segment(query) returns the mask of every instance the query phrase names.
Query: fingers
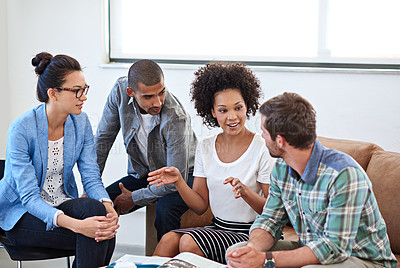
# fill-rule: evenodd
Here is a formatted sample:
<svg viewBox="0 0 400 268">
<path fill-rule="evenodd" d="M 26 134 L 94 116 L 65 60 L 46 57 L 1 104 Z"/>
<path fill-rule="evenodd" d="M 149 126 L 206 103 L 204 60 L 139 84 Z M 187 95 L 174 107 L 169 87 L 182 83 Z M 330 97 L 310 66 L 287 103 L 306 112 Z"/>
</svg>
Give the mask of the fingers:
<svg viewBox="0 0 400 268">
<path fill-rule="evenodd" d="M 149 181 L 149 185 L 152 185 L 163 182 L 162 179 L 163 179 L 161 175 L 154 175 L 156 176 L 148 177 L 147 180 Z"/>
<path fill-rule="evenodd" d="M 252 250 L 252 248 L 245 246 L 246 247 L 242 247 L 234 249 L 229 252 L 228 251 L 227 257 L 230 258 L 237 258 L 241 257 L 241 256 L 246 254 Z"/>
<path fill-rule="evenodd" d="M 224 179 L 226 180 L 222 183 L 226 184 L 230 183 L 232 186 L 233 187 L 232 190 L 234 193 L 234 197 L 237 198 L 243 197 L 242 196 L 243 188 L 243 184 L 241 182 L 238 178 L 228 177 L 230 178 Z"/>
<path fill-rule="evenodd" d="M 131 192 L 129 190 L 125 188 L 122 182 L 120 182 L 119 185 L 119 187 L 123 193 L 126 192 Z"/>
<path fill-rule="evenodd" d="M 100 221 L 97 229 L 95 233 L 95 240 L 98 242 L 111 239 L 111 238 L 115 237 L 115 236 L 117 232 L 116 230 L 121 226 L 117 224 L 116 223 L 116 222 L 118 218 L 117 216 L 109 216 L 112 214 L 108 213 L 105 220 Z"/>
<path fill-rule="evenodd" d="M 232 177 L 228 177 L 230 178 L 225 179 L 223 183 L 224 184 L 226 184 L 231 183 L 232 185 L 232 181 L 235 179 Z"/>
<path fill-rule="evenodd" d="M 156 187 L 159 187 L 166 184 L 163 180 L 162 178 L 154 178 L 154 180 L 149 182 L 149 185 L 152 185 L 156 184 Z"/>
<path fill-rule="evenodd" d="M 233 260 L 229 260 L 227 264 L 228 264 L 228 268 L 236 268 L 240 267 L 240 262 L 237 262 Z"/>
<path fill-rule="evenodd" d="M 95 238 L 96 242 L 100 242 L 106 240 L 112 239 L 116 234 L 117 232 L 110 229 L 111 230 L 101 231 L 97 231 L 95 234 Z"/>
<path fill-rule="evenodd" d="M 236 185 L 241 183 L 239 179 L 237 178 L 230 177 L 224 180 L 226 181 L 222 182 L 225 184 L 229 183 L 233 186 L 237 186 Z"/>
<path fill-rule="evenodd" d="M 232 190 L 234 191 L 235 197 L 236 198 L 238 198 L 242 196 L 243 189 L 242 184 L 237 184 L 239 185 L 234 186 Z"/>
<path fill-rule="evenodd" d="M 153 171 L 149 173 L 148 172 L 148 177 L 152 177 L 160 174 L 166 169 L 166 167 L 162 167 L 164 168 L 161 168 L 157 170 Z"/>
</svg>

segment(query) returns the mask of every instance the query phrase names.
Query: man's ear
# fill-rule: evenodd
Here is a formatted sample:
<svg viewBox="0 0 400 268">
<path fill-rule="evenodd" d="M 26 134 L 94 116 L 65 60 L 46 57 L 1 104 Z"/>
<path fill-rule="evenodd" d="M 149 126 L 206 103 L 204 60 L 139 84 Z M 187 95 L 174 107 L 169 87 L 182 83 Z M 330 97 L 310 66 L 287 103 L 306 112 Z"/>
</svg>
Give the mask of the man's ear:
<svg viewBox="0 0 400 268">
<path fill-rule="evenodd" d="M 54 100 L 52 101 L 57 101 L 57 99 L 56 90 L 53 88 L 48 88 L 47 93 L 50 99 Z"/>
<path fill-rule="evenodd" d="M 131 87 L 127 87 L 127 92 L 128 96 L 132 97 L 133 99 L 135 96 L 133 89 Z"/>
<path fill-rule="evenodd" d="M 279 147 L 279 148 L 283 148 L 286 142 L 286 141 L 285 137 L 282 136 L 278 134 L 279 135 L 277 135 L 275 140 Z"/>
</svg>

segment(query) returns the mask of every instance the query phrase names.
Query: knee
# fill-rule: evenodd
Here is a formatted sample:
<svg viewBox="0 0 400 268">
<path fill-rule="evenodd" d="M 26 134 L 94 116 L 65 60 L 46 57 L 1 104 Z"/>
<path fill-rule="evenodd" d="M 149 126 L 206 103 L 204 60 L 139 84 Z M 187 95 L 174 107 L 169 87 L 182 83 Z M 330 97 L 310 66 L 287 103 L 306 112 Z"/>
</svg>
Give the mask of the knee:
<svg viewBox="0 0 400 268">
<path fill-rule="evenodd" d="M 175 248 L 178 249 L 179 241 L 181 236 L 182 235 L 171 231 L 163 235 L 157 245 L 156 252 L 163 252 L 167 249 L 171 249 Z"/>
<path fill-rule="evenodd" d="M 179 244 L 179 251 L 182 252 L 197 252 L 199 248 L 197 244 L 193 238 L 188 234 L 184 234 L 180 239 Z"/>
<path fill-rule="evenodd" d="M 173 232 L 169 232 L 165 234 L 164 234 L 157 245 L 157 246 L 153 254 L 155 256 L 159 256 L 172 257 L 178 254 L 179 252 L 179 241 L 182 234 L 177 233 Z"/>
<path fill-rule="evenodd" d="M 179 243 L 179 240 L 181 236 L 181 234 L 171 231 L 163 235 L 159 243 L 162 244 L 170 244 Z"/>
<path fill-rule="evenodd" d="M 95 216 L 104 216 L 108 213 L 107 212 L 104 205 L 100 202 L 97 200 L 90 198 L 81 198 L 81 200 L 79 204 L 78 204 L 82 212 L 82 218 L 85 218 Z"/>
</svg>

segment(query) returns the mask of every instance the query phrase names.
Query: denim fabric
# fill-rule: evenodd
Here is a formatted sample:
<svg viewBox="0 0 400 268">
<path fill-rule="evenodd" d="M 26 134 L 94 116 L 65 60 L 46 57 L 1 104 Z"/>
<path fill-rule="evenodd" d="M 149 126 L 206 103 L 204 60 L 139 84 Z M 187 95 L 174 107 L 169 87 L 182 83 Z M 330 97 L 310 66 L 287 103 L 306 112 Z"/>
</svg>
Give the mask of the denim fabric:
<svg viewBox="0 0 400 268">
<path fill-rule="evenodd" d="M 180 228 L 180 217 L 189 209 L 181 197 L 178 192 L 173 192 L 175 193 L 168 194 L 158 199 L 156 208 L 156 212 L 155 227 L 157 231 L 157 236 L 158 242 L 164 234 L 174 229 Z M 114 201 L 117 196 L 121 194 L 121 191 L 119 187 L 119 182 L 123 183 L 124 187 L 131 191 L 147 187 L 148 183 L 146 179 L 136 179 L 135 177 L 129 176 L 124 177 L 107 187 L 106 189 L 112 201 Z M 192 188 L 193 178 L 193 174 L 189 172 L 188 177 L 188 185 Z M 136 205 L 130 212 L 134 211 L 142 207 L 141 205 Z"/>
<path fill-rule="evenodd" d="M 7 238 L 13 245 L 63 249 L 68 250 L 76 250 L 76 254 L 73 266 L 75 268 L 93 268 L 108 265 L 113 253 L 115 245 L 115 238 L 101 242 L 97 242 L 93 239 L 80 234 L 75 233 L 65 228 L 58 227 L 46 232 L 46 223 L 28 213 L 25 213 L 11 231 L 6 231 Z M 61 210 L 67 215 L 77 219 L 84 219 L 89 217 L 106 215 L 106 210 L 103 204 L 96 200 L 89 198 L 80 198 L 66 201 L 57 208 Z"/>
<path fill-rule="evenodd" d="M 197 139 L 192 129 L 190 117 L 180 102 L 174 95 L 167 91 L 164 104 L 160 114 L 156 115 L 150 132 L 148 138 L 148 166 L 141 161 L 141 153 L 134 137 L 140 126 L 139 112 L 136 100 L 127 95 L 128 80 L 127 77 L 121 77 L 116 82 L 107 99 L 103 112 L 102 117 L 99 123 L 95 137 L 95 141 L 97 154 L 97 161 L 101 172 L 103 171 L 107 157 L 116 137 L 121 129 L 123 138 L 125 149 L 129 157 L 128 166 L 128 175 L 132 176 L 138 179 L 146 178 L 149 172 L 167 166 L 173 166 L 179 169 L 182 174 L 182 176 L 186 181 L 189 172 L 193 172 L 193 165 Z M 166 195 L 177 191 L 173 185 L 166 185 L 159 187 L 152 186 L 140 188 L 132 192 L 132 197 L 135 203 L 142 206 L 153 203 L 158 199 Z"/>
</svg>

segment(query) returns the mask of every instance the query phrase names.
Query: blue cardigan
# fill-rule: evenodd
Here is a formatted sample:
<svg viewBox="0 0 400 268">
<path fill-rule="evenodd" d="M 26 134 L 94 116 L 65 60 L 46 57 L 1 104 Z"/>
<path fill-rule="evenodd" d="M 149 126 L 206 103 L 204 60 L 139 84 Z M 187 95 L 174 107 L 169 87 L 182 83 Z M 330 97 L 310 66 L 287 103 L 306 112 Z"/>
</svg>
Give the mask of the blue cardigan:
<svg viewBox="0 0 400 268">
<path fill-rule="evenodd" d="M 46 230 L 53 229 L 53 217 L 58 210 L 45 202 L 40 195 L 45 180 L 48 160 L 48 126 L 45 103 L 34 108 L 25 113 L 14 121 L 9 128 L 7 141 L 6 162 L 4 177 L 0 182 L 0 227 L 7 231 L 13 228 L 24 213 L 28 212 L 46 223 Z M 109 197 L 102 183 L 96 157 L 92 129 L 87 115 L 83 112 L 79 115 L 68 115 L 64 127 L 64 191 L 70 198 L 78 198 L 78 190 L 72 170 L 76 162 L 80 173 L 84 190 L 88 196 L 97 200 Z"/>
</svg>

